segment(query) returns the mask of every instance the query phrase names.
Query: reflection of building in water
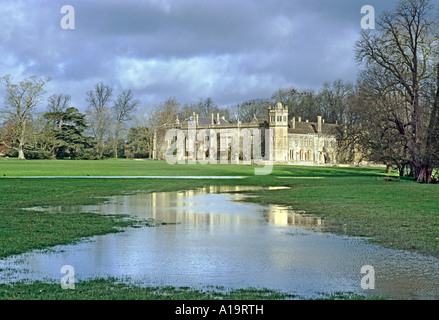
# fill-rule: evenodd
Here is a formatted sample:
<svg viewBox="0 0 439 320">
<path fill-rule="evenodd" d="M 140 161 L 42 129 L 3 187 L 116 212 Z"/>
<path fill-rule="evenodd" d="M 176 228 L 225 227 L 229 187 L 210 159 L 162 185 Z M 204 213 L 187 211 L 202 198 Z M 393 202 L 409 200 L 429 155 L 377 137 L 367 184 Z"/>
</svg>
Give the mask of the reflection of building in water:
<svg viewBox="0 0 439 320">
<path fill-rule="evenodd" d="M 268 221 L 273 224 L 285 226 L 303 226 L 318 227 L 322 226 L 323 222 L 322 218 L 314 217 L 292 211 L 286 207 L 275 205 L 270 205 L 268 209 Z"/>
<path fill-rule="evenodd" d="M 242 186 L 208 186 L 200 189 L 175 192 L 151 193 L 136 200 L 132 199 L 132 201 L 143 201 L 144 213 L 150 218 L 167 223 L 179 223 L 191 225 L 238 224 L 244 223 L 249 224 L 258 224 L 261 217 L 251 212 L 244 214 L 240 211 L 237 204 L 226 200 L 224 195 L 220 193 L 232 193 L 237 191 L 258 189 L 258 187 Z M 135 203 L 131 203 L 130 206 L 135 207 Z M 257 207 L 254 212 L 258 212 Z"/>
<path fill-rule="evenodd" d="M 97 205 L 83 206 L 64 206 L 45 208 L 29 208 L 35 210 L 54 212 L 66 212 L 70 213 L 95 212 L 102 214 L 127 214 L 147 219 L 151 218 L 157 221 L 172 224 L 201 225 L 238 224 L 256 225 L 266 221 L 273 224 L 284 226 L 308 226 L 317 227 L 322 226 L 324 220 L 320 218 L 294 212 L 283 206 L 274 205 L 266 206 L 252 205 L 248 203 L 246 207 L 237 203 L 250 196 L 247 194 L 243 195 L 235 194 L 232 199 L 229 195 L 235 192 L 262 189 L 262 187 L 252 186 L 207 186 L 199 189 L 174 192 L 164 192 L 145 194 L 115 196 L 112 201 Z M 281 189 L 286 187 L 273 187 Z"/>
<path fill-rule="evenodd" d="M 208 186 L 200 189 L 175 192 L 152 193 L 138 198 L 129 198 L 136 203 L 130 203 L 130 207 L 139 207 L 138 200 L 143 203 L 143 212 L 149 217 L 161 222 L 170 223 L 178 223 L 196 225 L 233 224 L 237 225 L 242 223 L 249 224 L 259 224 L 261 221 L 261 208 L 255 205 L 255 210 L 243 212 L 237 204 L 227 201 L 221 193 L 230 193 L 257 188 L 249 186 L 244 187 L 238 186 Z M 322 226 L 323 222 L 322 218 L 307 215 L 292 211 L 285 206 L 271 205 L 264 208 L 265 215 L 269 223 L 284 226 L 301 226 L 318 227 Z"/>
</svg>

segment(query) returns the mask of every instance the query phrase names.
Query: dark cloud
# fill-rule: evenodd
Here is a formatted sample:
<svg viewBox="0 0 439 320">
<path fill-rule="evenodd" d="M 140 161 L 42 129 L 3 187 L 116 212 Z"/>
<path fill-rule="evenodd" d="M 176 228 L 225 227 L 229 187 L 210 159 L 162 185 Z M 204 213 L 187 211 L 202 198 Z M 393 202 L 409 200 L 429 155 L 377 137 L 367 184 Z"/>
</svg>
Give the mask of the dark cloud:
<svg viewBox="0 0 439 320">
<path fill-rule="evenodd" d="M 0 74 L 12 74 L 17 78 L 34 74 L 53 77 L 50 90 L 69 93 L 78 107 L 85 109 L 85 92 L 93 88 L 94 83 L 102 81 L 120 90 L 131 87 L 144 103 L 151 105 L 173 97 L 182 102 L 195 102 L 210 95 L 219 105 L 226 105 L 250 99 L 269 96 L 280 87 L 317 88 L 325 82 L 340 78 L 353 81 L 356 75 L 356 65 L 353 58 L 353 46 L 360 33 L 361 7 L 366 4 L 374 5 L 377 14 L 394 6 L 395 1 L 336 0 L 252 0 L 221 0 L 217 1 L 195 0 L 171 0 L 127 1 L 105 0 L 96 1 L 80 0 L 69 1 L 75 10 L 76 30 L 63 30 L 60 26 L 62 4 L 51 0 L 31 1 L 3 0 L 0 15 Z"/>
</svg>

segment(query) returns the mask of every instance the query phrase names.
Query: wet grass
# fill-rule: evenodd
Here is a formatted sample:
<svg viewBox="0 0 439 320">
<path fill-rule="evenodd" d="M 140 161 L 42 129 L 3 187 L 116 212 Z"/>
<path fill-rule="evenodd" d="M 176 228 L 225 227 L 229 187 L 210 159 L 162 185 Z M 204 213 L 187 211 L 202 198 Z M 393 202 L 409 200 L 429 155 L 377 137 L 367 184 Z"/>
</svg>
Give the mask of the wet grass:
<svg viewBox="0 0 439 320">
<path fill-rule="evenodd" d="M 129 227 L 150 226 L 154 226 L 155 222 L 151 221 L 137 220 L 123 216 L 108 216 L 104 217 L 98 214 L 86 213 L 82 213 L 73 215 L 57 215 L 55 218 L 53 214 L 42 212 L 35 212 L 15 210 L 2 212 L 0 216 L 1 220 L 0 231 L 0 257 L 4 257 L 15 254 L 19 254 L 34 249 L 43 249 L 52 247 L 56 245 L 74 243 L 80 240 L 92 236 L 120 232 Z"/>
<path fill-rule="evenodd" d="M 129 281 L 109 278 L 110 279 L 95 279 L 76 283 L 74 289 L 62 289 L 59 283 L 47 283 L 38 281 L 31 283 L 15 283 L 14 285 L 0 284 L 0 300 L 229 300 L 299 300 L 304 298 L 294 294 L 268 289 L 261 289 L 253 288 L 230 290 L 218 290 L 215 288 L 207 288 L 202 290 L 187 287 L 155 286 L 146 287 L 129 284 Z M 351 293 L 342 293 L 339 292 L 331 294 L 324 294 L 315 300 L 368 300 L 385 299 L 382 297 L 374 296 L 368 297 Z"/>
<path fill-rule="evenodd" d="M 383 178 L 357 177 L 329 178 L 317 181 L 304 181 L 299 183 L 295 180 L 284 180 L 293 187 L 289 190 L 264 191 L 258 192 L 257 197 L 249 199 L 249 201 L 267 204 L 274 204 L 287 206 L 294 210 L 302 210 L 309 214 L 324 218 L 324 231 L 345 235 L 365 237 L 371 241 L 387 247 L 410 250 L 439 257 L 439 185 L 421 185 L 408 180 L 394 181 L 387 181 Z"/>
<path fill-rule="evenodd" d="M 262 166 L 247 165 L 215 164 L 181 164 L 169 165 L 165 161 L 145 160 L 110 159 L 101 161 L 79 160 L 17 160 L 12 158 L 4 161 L 0 161 L 0 177 L 27 176 L 170 176 L 254 176 L 254 168 L 262 168 Z M 371 168 L 331 167 L 323 167 L 275 165 L 270 176 L 288 176 L 292 175 L 297 176 L 337 176 L 368 175 L 375 176 L 380 173 L 383 169 Z"/>
</svg>

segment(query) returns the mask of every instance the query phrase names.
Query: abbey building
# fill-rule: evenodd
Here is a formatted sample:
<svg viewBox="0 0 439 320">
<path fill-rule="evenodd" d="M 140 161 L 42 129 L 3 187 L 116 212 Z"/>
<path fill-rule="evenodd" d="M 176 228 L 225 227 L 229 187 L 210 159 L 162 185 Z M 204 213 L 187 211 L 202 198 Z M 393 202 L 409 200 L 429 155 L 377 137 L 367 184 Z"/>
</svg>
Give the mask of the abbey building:
<svg viewBox="0 0 439 320">
<path fill-rule="evenodd" d="M 337 164 L 338 159 L 336 147 L 337 142 L 336 134 L 341 125 L 327 123 L 319 116 L 316 123 L 289 115 L 287 106 L 278 103 L 268 107 L 267 119 L 260 120 L 255 117 L 251 122 L 245 123 L 238 121 L 238 123 L 231 123 L 218 114 L 212 114 L 210 118 L 200 117 L 196 114 L 180 123 L 178 117 L 174 123 L 166 125 L 155 132 L 154 138 L 153 157 L 157 159 L 165 159 L 167 154 L 174 155 L 181 161 L 192 159 L 205 161 L 214 159 L 222 163 L 241 163 L 251 163 L 248 154 L 255 155 L 261 155 L 264 160 L 270 160 L 277 164 L 289 164 L 312 165 Z"/>
</svg>

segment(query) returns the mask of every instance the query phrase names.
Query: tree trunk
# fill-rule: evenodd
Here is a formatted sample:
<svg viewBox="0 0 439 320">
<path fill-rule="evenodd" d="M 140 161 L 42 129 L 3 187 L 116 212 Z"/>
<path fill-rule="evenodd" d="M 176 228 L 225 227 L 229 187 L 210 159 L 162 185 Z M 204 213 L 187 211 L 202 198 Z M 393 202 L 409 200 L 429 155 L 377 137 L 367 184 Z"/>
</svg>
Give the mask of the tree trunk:
<svg viewBox="0 0 439 320">
<path fill-rule="evenodd" d="M 26 160 L 23 149 L 23 146 L 20 144 L 18 148 L 18 160 Z"/>
<path fill-rule="evenodd" d="M 427 184 L 431 183 L 432 179 L 432 174 L 433 168 L 432 168 L 429 166 L 421 166 L 423 167 L 419 168 L 419 174 L 417 180 L 417 182 L 422 183 L 427 183 Z"/>
<path fill-rule="evenodd" d="M 120 123 L 119 120 L 116 124 L 116 127 L 114 139 L 114 147 L 113 145 L 114 151 L 114 158 L 117 159 L 118 157 L 118 139 L 120 128 Z"/>
<path fill-rule="evenodd" d="M 118 145 L 117 140 L 114 144 L 114 158 L 117 159 L 118 159 Z"/>
<path fill-rule="evenodd" d="M 390 174 L 392 169 L 392 166 L 388 164 L 386 166 L 386 174 Z"/>
</svg>

